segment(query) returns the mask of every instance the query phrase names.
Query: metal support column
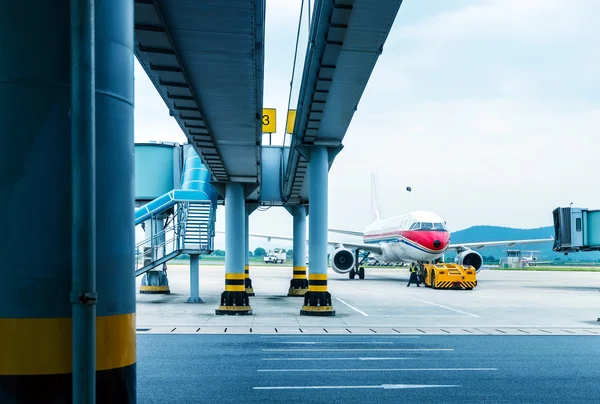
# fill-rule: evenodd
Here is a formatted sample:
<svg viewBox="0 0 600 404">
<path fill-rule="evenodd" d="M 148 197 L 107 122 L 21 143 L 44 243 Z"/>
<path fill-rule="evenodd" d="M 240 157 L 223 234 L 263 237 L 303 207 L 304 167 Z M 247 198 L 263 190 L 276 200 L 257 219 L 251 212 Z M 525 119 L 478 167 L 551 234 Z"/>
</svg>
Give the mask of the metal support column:
<svg viewBox="0 0 600 404">
<path fill-rule="evenodd" d="M 304 296 L 308 289 L 306 258 L 306 217 L 307 211 L 306 206 L 296 205 L 291 208 L 291 210 L 293 217 L 293 277 L 290 282 L 290 287 L 288 292 L 288 296 Z"/>
<path fill-rule="evenodd" d="M 250 297 L 255 295 L 253 288 L 252 281 L 250 277 L 249 264 L 249 218 L 253 211 L 257 209 L 258 205 L 250 203 L 245 205 L 245 285 L 246 291 Z"/>
<path fill-rule="evenodd" d="M 190 254 L 190 296 L 186 302 L 189 303 L 203 303 L 203 301 L 199 295 L 199 254 Z"/>
<path fill-rule="evenodd" d="M 72 314 L 72 359 L 73 373 L 72 382 L 73 402 L 95 403 L 96 394 L 96 304 L 97 300 L 96 285 L 96 239 L 95 122 L 95 59 L 94 55 L 95 15 L 93 0 L 70 0 L 71 22 L 71 157 L 72 171 L 71 180 L 72 218 L 71 223 L 72 251 L 72 288 L 71 292 Z"/>
<path fill-rule="evenodd" d="M 221 296 L 221 305 L 216 311 L 216 315 L 247 315 L 252 314 L 252 312 L 245 286 L 245 273 L 244 269 L 245 263 L 244 255 L 245 247 L 245 239 L 244 234 L 245 224 L 244 191 L 242 184 L 238 183 L 227 183 L 225 190 L 225 265 L 225 290 Z"/>
<path fill-rule="evenodd" d="M 0 2 L 0 53 L 0 123 L 0 211 L 4 213 L 0 252 L 3 268 L 0 286 L 0 403 L 136 403 L 136 357 L 134 252 L 135 247 L 133 174 L 134 170 L 134 52 L 133 1 L 77 1 L 76 7 L 90 17 L 92 3 L 94 17 L 93 48 L 85 49 L 92 27 L 76 22 L 76 14 L 71 14 L 69 0 L 25 0 L 14 2 Z M 95 126 L 88 110 L 95 101 Z M 95 92 L 89 73 L 94 65 Z M 31 240 L 43 240 L 32 247 Z M 95 64 L 86 66 L 91 56 Z M 94 265 L 97 276 L 93 285 Z M 89 136 L 95 129 L 95 140 Z M 92 314 L 94 299 L 96 314 Z"/>
<path fill-rule="evenodd" d="M 148 254 L 144 254 L 144 266 L 152 262 L 157 260 L 165 255 L 166 249 L 164 227 L 165 217 L 154 217 L 146 221 L 146 239 L 150 240 Z M 142 294 L 170 294 L 170 290 L 167 273 L 167 267 L 166 263 L 158 267 L 149 271 L 143 275 L 139 292 Z"/>
<path fill-rule="evenodd" d="M 250 277 L 249 268 L 249 217 L 251 212 L 248 211 L 248 206 L 246 206 L 245 219 L 245 286 L 248 296 L 255 296 L 252 284 L 252 281 Z"/>
<path fill-rule="evenodd" d="M 304 296 L 304 304 L 300 312 L 301 315 L 322 316 L 331 316 L 335 315 L 331 300 L 331 296 L 327 289 L 327 255 L 328 215 L 328 179 L 329 157 L 327 148 L 323 146 L 316 146 L 310 150 L 309 169 L 309 207 L 310 211 L 309 218 L 309 281 L 308 290 Z"/>
</svg>

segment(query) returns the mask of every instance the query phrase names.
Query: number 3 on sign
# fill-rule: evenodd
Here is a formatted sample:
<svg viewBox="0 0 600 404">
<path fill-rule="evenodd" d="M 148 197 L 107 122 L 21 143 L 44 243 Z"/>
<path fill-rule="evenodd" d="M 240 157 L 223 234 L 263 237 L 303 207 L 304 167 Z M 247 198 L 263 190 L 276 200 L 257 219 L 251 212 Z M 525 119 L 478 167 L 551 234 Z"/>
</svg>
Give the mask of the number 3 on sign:
<svg viewBox="0 0 600 404">
<path fill-rule="evenodd" d="M 276 133 L 276 109 L 268 108 L 264 108 L 262 116 L 262 128 L 263 126 L 262 133 Z"/>
</svg>

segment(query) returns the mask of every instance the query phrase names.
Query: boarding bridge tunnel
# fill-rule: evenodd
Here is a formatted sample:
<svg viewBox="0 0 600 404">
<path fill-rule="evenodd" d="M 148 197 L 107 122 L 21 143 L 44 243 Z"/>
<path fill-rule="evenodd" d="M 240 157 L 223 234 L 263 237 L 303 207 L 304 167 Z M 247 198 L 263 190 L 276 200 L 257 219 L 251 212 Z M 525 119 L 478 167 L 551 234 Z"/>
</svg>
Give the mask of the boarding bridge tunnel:
<svg viewBox="0 0 600 404">
<path fill-rule="evenodd" d="M 163 264 L 176 254 L 191 254 L 191 302 L 198 302 L 198 255 L 211 252 L 216 204 L 225 203 L 227 255 L 224 290 L 216 314 L 252 314 L 250 300 L 253 290 L 247 269 L 248 215 L 259 205 L 283 205 L 293 213 L 296 252 L 305 250 L 304 222 L 309 209 L 309 280 L 304 262 L 295 262 L 289 295 L 305 297 L 301 315 L 334 315 L 327 287 L 326 256 L 328 170 L 344 136 L 400 6 L 401 0 L 317 0 L 314 5 L 298 101 L 289 144 L 279 149 L 261 147 L 264 75 L 265 0 L 196 1 L 170 0 L 43 1 L 25 0 L 0 4 L 0 46 L 3 50 L 0 72 L 2 107 L 0 207 L 6 214 L 8 240 L 0 244 L 6 267 L 23 269 L 5 272 L 0 288 L 0 327 L 3 331 L 0 355 L 0 402 L 136 402 L 135 275 L 145 276 L 143 292 L 166 292 L 168 287 Z M 167 180 L 147 195 L 139 194 L 135 167 L 146 151 L 134 146 L 134 56 L 139 61 L 190 144 L 157 152 L 149 161 L 172 158 L 170 187 Z M 134 223 L 142 226 L 147 237 L 136 247 Z M 32 247 L 31 240 L 45 240 Z"/>
</svg>

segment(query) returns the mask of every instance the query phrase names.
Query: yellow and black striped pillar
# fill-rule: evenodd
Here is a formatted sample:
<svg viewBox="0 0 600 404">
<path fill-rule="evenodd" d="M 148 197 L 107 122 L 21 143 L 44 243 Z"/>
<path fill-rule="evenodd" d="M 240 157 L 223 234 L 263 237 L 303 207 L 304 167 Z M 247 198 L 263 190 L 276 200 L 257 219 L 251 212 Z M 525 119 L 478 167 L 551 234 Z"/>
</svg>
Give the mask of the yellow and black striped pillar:
<svg viewBox="0 0 600 404">
<path fill-rule="evenodd" d="M 288 292 L 288 296 L 302 296 L 306 293 L 308 289 L 307 270 L 307 266 L 293 266 L 293 277 L 290 283 L 290 287 Z"/>
<path fill-rule="evenodd" d="M 221 304 L 217 310 L 216 308 L 216 314 L 220 315 L 235 314 L 252 314 L 252 310 L 250 305 L 248 296 L 245 285 L 245 274 L 237 274 L 225 273 L 225 290 L 221 297 Z"/>
<path fill-rule="evenodd" d="M 327 274 L 309 274 L 308 289 L 304 296 L 304 304 L 301 310 L 301 315 L 318 316 L 335 316 L 335 311 L 332 305 L 330 293 L 327 290 Z"/>
<path fill-rule="evenodd" d="M 246 273 L 244 269 L 244 264 L 246 261 L 244 257 L 246 250 L 244 239 L 245 220 L 244 191 L 242 184 L 238 183 L 227 183 L 225 189 L 225 247 L 226 251 L 225 268 L 225 290 L 221 296 L 221 302 L 219 307 L 214 311 L 218 315 L 251 315 L 252 311 L 246 289 Z"/>
<path fill-rule="evenodd" d="M 70 317 L 59 318 L 0 318 L 0 403 L 40 403 L 51 402 L 70 403 L 72 391 L 72 322 Z M 136 353 L 135 313 L 96 317 L 96 392 L 97 402 L 136 403 L 135 373 Z"/>
<path fill-rule="evenodd" d="M 3 32 L 19 33 L 14 35 L 1 35 L 0 92 L 5 101 L 0 112 L 0 174 L 0 210 L 3 214 L 0 253 L 2 260 L 2 277 L 0 283 L 0 403 L 71 403 L 73 399 L 73 334 L 71 293 L 72 289 L 72 264 L 79 252 L 71 247 L 75 236 L 74 223 L 88 219 L 76 211 L 73 202 L 72 184 L 86 186 L 73 178 L 71 131 L 71 20 L 69 0 L 24 0 L 16 2 L 0 2 L 0 22 Z M 135 257 L 134 202 L 134 158 L 133 113 L 134 97 L 133 2 L 117 0 L 95 1 L 95 132 L 96 338 L 96 403 L 136 403 Z"/>
<path fill-rule="evenodd" d="M 145 221 L 145 235 L 146 239 L 150 239 L 149 246 L 144 247 L 145 252 L 144 257 L 144 265 L 150 265 L 152 261 L 162 257 L 166 254 L 165 234 L 163 233 L 166 217 L 154 217 Z M 141 284 L 139 290 L 140 294 L 170 294 L 170 288 L 167 273 L 167 264 L 165 263 L 160 266 L 149 271 L 142 276 Z M 162 248 L 157 247 L 162 245 Z"/>
<path fill-rule="evenodd" d="M 245 206 L 245 262 L 245 289 L 249 297 L 250 296 L 255 296 L 249 269 L 249 248 L 249 220 L 250 214 L 259 206 L 256 204 L 246 203 Z"/>
<path fill-rule="evenodd" d="M 249 274 L 249 264 L 245 265 L 245 291 L 247 292 L 248 296 L 255 296 L 252 284 L 252 281 Z"/>
<path fill-rule="evenodd" d="M 306 220 L 307 210 L 306 206 L 300 205 L 295 205 L 287 209 L 293 215 L 293 276 L 290 282 L 288 296 L 302 296 L 307 292 L 308 288 L 306 257 Z"/>
</svg>

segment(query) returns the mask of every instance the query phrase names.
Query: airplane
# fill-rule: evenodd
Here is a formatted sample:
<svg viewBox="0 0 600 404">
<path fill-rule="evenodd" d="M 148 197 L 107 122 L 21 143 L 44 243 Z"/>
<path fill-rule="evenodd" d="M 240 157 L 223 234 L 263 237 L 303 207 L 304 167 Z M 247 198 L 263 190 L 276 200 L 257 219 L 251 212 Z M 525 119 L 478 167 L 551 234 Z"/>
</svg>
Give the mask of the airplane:
<svg viewBox="0 0 600 404">
<path fill-rule="evenodd" d="M 523 256 L 521 259 L 521 263 L 525 264 L 527 266 L 535 266 L 539 264 L 549 264 L 553 262 L 551 261 L 540 261 L 539 262 L 538 257 L 533 256 L 533 253 L 538 252 L 542 252 L 538 250 L 523 250 L 523 252 L 528 252 L 531 254 L 528 256 Z"/>
<path fill-rule="evenodd" d="M 462 243 L 452 244 L 450 240 L 450 233 L 447 229 L 445 221 L 438 214 L 428 211 L 418 210 L 385 219 L 381 219 L 378 208 L 374 176 L 372 173 L 371 184 L 372 215 L 374 220 L 363 232 L 338 229 L 328 229 L 329 232 L 362 237 L 363 243 L 327 241 L 334 246 L 334 251 L 330 255 L 330 265 L 334 272 L 341 274 L 348 274 L 350 279 L 354 279 L 357 274 L 360 280 L 365 278 L 365 271 L 362 264 L 367 257 L 371 256 L 378 261 L 386 263 L 406 263 L 412 265 L 417 265 L 440 262 L 447 251 L 454 250 L 457 254 L 455 260 L 456 265 L 473 266 L 478 273 L 483 267 L 483 257 L 474 250 L 489 246 L 508 245 L 553 242 L 554 238 L 542 239 L 516 240 Z M 272 239 L 294 240 L 286 237 L 251 234 L 249 236 Z M 360 250 L 366 253 L 360 258 Z M 406 191 L 410 192 L 412 188 L 408 187 Z"/>
</svg>

